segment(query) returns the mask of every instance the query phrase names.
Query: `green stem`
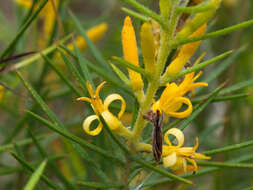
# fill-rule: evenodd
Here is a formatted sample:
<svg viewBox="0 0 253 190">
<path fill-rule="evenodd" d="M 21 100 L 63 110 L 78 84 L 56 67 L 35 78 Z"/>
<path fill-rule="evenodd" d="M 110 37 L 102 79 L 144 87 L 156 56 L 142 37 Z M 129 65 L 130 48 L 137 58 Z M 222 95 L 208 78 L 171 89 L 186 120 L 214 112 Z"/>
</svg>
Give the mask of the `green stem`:
<svg viewBox="0 0 253 190">
<path fill-rule="evenodd" d="M 171 49 L 169 43 L 172 36 L 172 34 L 167 31 L 162 31 L 160 50 L 159 48 L 159 51 L 157 65 L 157 69 L 148 86 L 145 97 L 143 102 L 140 102 L 140 107 L 136 122 L 134 127 L 133 134 L 133 143 L 137 146 L 143 130 L 146 124 L 146 122 L 143 118 L 143 114 L 147 112 L 151 105 L 156 92 L 160 85 L 160 77 L 162 73 L 169 54 Z"/>
<path fill-rule="evenodd" d="M 165 30 L 165 29 L 161 31 L 161 42 L 158 55 L 157 62 L 157 67 L 156 71 L 153 76 L 152 76 L 145 95 L 144 100 L 140 103 L 140 107 L 136 122 L 134 127 L 133 134 L 133 139 L 132 141 L 136 148 L 137 146 L 138 148 L 139 141 L 141 137 L 142 132 L 146 124 L 146 122 L 143 118 L 143 114 L 145 114 L 151 106 L 153 98 L 154 98 L 156 92 L 160 86 L 160 81 L 161 75 L 164 69 L 165 63 L 166 65 L 167 58 L 171 50 L 170 42 L 173 37 L 173 34 L 177 24 L 178 14 L 175 10 L 174 12 L 174 8 L 179 2 L 179 0 L 175 0 L 174 4 L 172 8 L 172 16 L 170 20 L 168 29 Z M 168 8 L 170 8 L 169 5 Z"/>
</svg>

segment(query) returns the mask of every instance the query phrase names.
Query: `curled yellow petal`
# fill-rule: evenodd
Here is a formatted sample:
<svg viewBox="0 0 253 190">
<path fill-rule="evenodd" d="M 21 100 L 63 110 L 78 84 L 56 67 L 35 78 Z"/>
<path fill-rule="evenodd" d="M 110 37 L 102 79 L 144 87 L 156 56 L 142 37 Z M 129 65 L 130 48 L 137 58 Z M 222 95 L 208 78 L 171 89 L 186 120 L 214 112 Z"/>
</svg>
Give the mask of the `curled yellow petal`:
<svg viewBox="0 0 253 190">
<path fill-rule="evenodd" d="M 118 118 L 120 119 L 123 114 L 124 114 L 126 106 L 125 100 L 118 94 L 112 94 L 108 96 L 107 96 L 105 100 L 104 101 L 104 105 L 106 110 L 110 110 L 108 109 L 110 104 L 114 101 L 119 100 L 121 101 L 121 109 L 119 113 L 118 114 Z"/>
<path fill-rule="evenodd" d="M 83 124 L 83 128 L 86 133 L 93 136 L 97 135 L 101 132 L 102 128 L 102 123 L 101 123 L 98 116 L 97 115 L 93 115 L 88 117 L 84 120 Z M 93 121 L 96 121 L 94 120 L 98 120 L 99 122 L 98 126 L 95 129 L 91 130 L 90 131 L 90 127 Z"/>
<path fill-rule="evenodd" d="M 199 45 L 201 41 L 196 41 L 198 42 L 189 43 L 182 46 L 175 60 L 171 62 L 169 66 L 167 67 L 165 75 L 166 77 L 170 77 L 176 75 L 184 66 L 191 57 L 195 52 L 199 46 Z M 191 37 L 195 37 L 204 34 L 206 30 L 206 24 L 204 24 L 196 31 L 191 35 Z"/>
<path fill-rule="evenodd" d="M 142 55 L 144 60 L 145 68 L 149 74 L 155 71 L 155 51 L 155 45 L 154 38 L 152 30 L 152 24 L 147 22 L 142 25 L 140 34 L 141 40 L 141 45 Z"/>
<path fill-rule="evenodd" d="M 138 53 L 138 52 L 135 33 L 134 29 L 132 25 L 131 18 L 128 16 L 127 16 L 124 21 L 124 25 L 122 31 L 122 44 L 123 52 L 125 60 L 136 66 L 139 66 Z M 132 87 L 135 91 L 138 91 L 143 89 L 143 82 L 140 74 L 130 69 L 128 69 L 130 81 L 131 81 Z"/>
<path fill-rule="evenodd" d="M 192 112 L 192 106 L 191 102 L 188 98 L 182 97 L 177 97 L 176 99 L 175 97 L 175 101 L 177 101 L 177 105 L 182 105 L 183 103 L 187 105 L 188 106 L 186 110 L 181 112 L 172 111 L 168 110 L 164 110 L 164 112 L 168 115 L 173 116 L 171 117 L 183 118 L 188 117 Z"/>
<path fill-rule="evenodd" d="M 172 146 L 172 145 L 168 137 L 168 135 L 172 135 L 175 136 L 176 139 L 178 144 L 175 146 L 172 147 L 177 148 L 183 147 L 182 146 L 184 143 L 184 136 L 183 132 L 179 129 L 175 128 L 172 128 L 170 129 L 165 133 L 164 137 L 164 141 L 170 146 Z"/>
<path fill-rule="evenodd" d="M 87 34 L 88 38 L 93 42 L 96 42 L 100 40 L 104 35 L 108 28 L 108 25 L 106 23 L 102 23 L 100 24 L 95 26 L 88 30 L 86 34 Z M 87 48 L 87 44 L 85 40 L 82 36 L 78 36 L 75 41 L 75 42 L 77 46 L 80 50 L 83 50 Z M 74 50 L 74 46 L 73 43 L 69 43 L 67 46 L 70 50 Z"/>
<path fill-rule="evenodd" d="M 176 152 L 173 152 L 173 153 L 165 157 L 163 157 L 163 166 L 166 168 L 170 167 L 176 164 L 177 160 L 177 157 Z"/>
<path fill-rule="evenodd" d="M 112 113 L 107 110 L 101 113 L 101 114 L 108 126 L 111 130 L 115 130 L 122 126 L 122 124 L 119 119 L 112 114 Z"/>
</svg>

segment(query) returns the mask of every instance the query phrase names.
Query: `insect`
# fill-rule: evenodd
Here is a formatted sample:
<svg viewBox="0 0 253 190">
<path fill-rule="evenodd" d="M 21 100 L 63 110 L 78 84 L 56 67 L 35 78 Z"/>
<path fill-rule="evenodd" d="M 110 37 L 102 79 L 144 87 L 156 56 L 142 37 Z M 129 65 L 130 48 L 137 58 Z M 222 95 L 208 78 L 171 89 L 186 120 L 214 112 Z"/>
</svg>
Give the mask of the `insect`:
<svg viewBox="0 0 253 190">
<path fill-rule="evenodd" d="M 162 113 L 158 110 L 155 113 L 151 110 L 149 110 L 146 115 L 143 115 L 143 118 L 147 120 L 153 124 L 154 128 L 153 127 L 152 142 L 152 152 L 156 162 L 158 163 L 160 161 L 162 153 L 162 143 L 163 145 L 162 136 L 162 131 L 163 117 L 164 117 Z"/>
</svg>

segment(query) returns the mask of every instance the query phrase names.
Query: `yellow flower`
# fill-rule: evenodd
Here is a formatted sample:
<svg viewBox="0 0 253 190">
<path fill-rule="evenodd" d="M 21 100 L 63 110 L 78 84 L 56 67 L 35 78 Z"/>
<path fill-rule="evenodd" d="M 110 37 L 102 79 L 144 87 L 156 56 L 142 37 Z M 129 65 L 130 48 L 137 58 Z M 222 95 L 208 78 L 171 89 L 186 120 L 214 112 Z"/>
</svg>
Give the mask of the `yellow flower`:
<svg viewBox="0 0 253 190">
<path fill-rule="evenodd" d="M 112 94 L 106 97 L 106 98 L 103 103 L 101 99 L 100 98 L 99 93 L 101 89 L 105 84 L 105 82 L 101 83 L 97 88 L 95 93 L 90 83 L 88 82 L 87 81 L 86 85 L 91 98 L 85 97 L 81 97 L 76 100 L 80 100 L 85 101 L 90 103 L 96 115 L 92 115 L 86 118 L 83 123 L 83 128 L 85 132 L 89 134 L 94 136 L 99 134 L 101 132 L 102 128 L 102 124 L 99 118 L 99 114 L 100 115 L 102 116 L 109 127 L 109 128 L 118 134 L 121 134 L 122 136 L 126 135 L 124 136 L 130 135 L 130 133 L 123 125 L 120 120 L 119 120 L 124 113 L 125 112 L 126 104 L 124 99 L 118 94 Z M 109 106 L 112 102 L 117 100 L 121 101 L 121 109 L 116 118 L 109 110 Z M 95 129 L 91 130 L 90 128 L 93 121 L 94 121 L 98 119 L 99 123 L 98 125 Z"/>
<path fill-rule="evenodd" d="M 95 26 L 88 30 L 86 34 L 88 37 L 92 42 L 96 42 L 101 39 L 104 35 L 108 28 L 108 25 L 106 23 L 102 23 L 100 24 Z M 77 46 L 80 50 L 83 50 L 87 48 L 87 44 L 85 40 L 82 36 L 78 36 L 75 41 Z M 74 46 L 73 43 L 70 43 L 66 45 L 70 50 L 74 50 Z"/>
<path fill-rule="evenodd" d="M 138 51 L 137 46 L 135 33 L 134 29 L 132 25 L 131 18 L 128 16 L 127 16 L 124 21 L 124 25 L 122 31 L 122 44 L 123 52 L 125 60 L 138 67 L 139 66 Z M 140 74 L 128 68 L 129 76 L 132 86 L 133 90 L 138 91 L 142 90 L 143 88 L 143 82 Z"/>
<path fill-rule="evenodd" d="M 203 82 L 199 82 L 195 83 L 194 82 L 201 74 L 201 72 L 199 73 L 194 77 L 194 72 L 193 72 L 186 75 L 182 83 L 179 85 L 173 82 L 174 83 L 167 83 L 165 88 L 159 100 L 154 103 L 152 107 L 154 113 L 157 109 L 158 110 L 170 116 L 180 118 L 184 118 L 189 116 L 192 112 L 192 105 L 190 99 L 183 96 L 190 91 L 194 92 L 194 89 L 200 86 L 208 86 L 208 84 Z M 184 104 L 188 105 L 187 109 L 181 112 L 177 112 L 182 106 Z"/>
<path fill-rule="evenodd" d="M 199 143 L 198 145 L 198 141 L 197 137 L 195 143 L 194 147 L 182 147 L 184 143 L 184 135 L 182 131 L 176 128 L 171 128 L 166 132 L 164 136 L 164 140 L 167 144 L 168 145 L 163 145 L 163 150 L 162 154 L 163 160 L 163 164 L 165 168 L 169 168 L 168 167 L 178 173 L 191 171 L 196 172 L 198 168 L 195 160 L 198 159 L 209 159 L 211 158 L 200 153 L 196 153 Z M 177 141 L 177 145 L 172 145 L 168 137 L 168 135 L 174 135 Z M 191 166 L 187 165 L 187 161 L 191 163 Z"/>
</svg>

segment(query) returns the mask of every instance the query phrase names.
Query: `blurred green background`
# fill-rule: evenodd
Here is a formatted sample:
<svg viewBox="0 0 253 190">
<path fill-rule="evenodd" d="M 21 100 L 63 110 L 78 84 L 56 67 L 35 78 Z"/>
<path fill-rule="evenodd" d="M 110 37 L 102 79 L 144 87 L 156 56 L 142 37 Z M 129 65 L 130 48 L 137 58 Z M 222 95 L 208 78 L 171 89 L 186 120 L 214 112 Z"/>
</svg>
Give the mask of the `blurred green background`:
<svg viewBox="0 0 253 190">
<path fill-rule="evenodd" d="M 57 165 L 66 177 L 75 180 L 89 179 L 94 180 L 98 179 L 91 168 L 87 164 L 64 139 L 54 134 L 33 119 L 27 119 L 23 121 L 25 117 L 24 109 L 35 109 L 38 114 L 44 116 L 40 109 L 36 107 L 28 93 L 14 72 L 0 73 L 0 81 L 12 90 L 5 90 L 0 106 L 0 141 L 2 145 L 8 142 L 21 140 L 30 136 L 25 128 L 30 128 L 35 135 L 46 134 L 50 136 L 40 142 L 44 147 L 48 147 L 47 151 L 51 155 L 65 155 L 66 159 L 59 161 Z M 232 101 L 219 102 L 210 104 L 193 122 L 194 128 L 186 129 L 186 144 L 192 144 L 195 137 L 202 135 L 200 139 L 200 151 L 212 149 L 253 139 L 253 95 L 249 97 Z M 119 0 L 65 0 L 60 13 L 65 35 L 75 31 L 67 10 L 72 10 L 82 23 L 85 30 L 105 21 L 109 26 L 105 35 L 96 45 L 108 61 L 113 55 L 122 57 L 121 40 L 121 30 L 125 13 L 120 10 L 122 6 L 131 7 Z M 70 92 L 57 76 L 50 77 L 50 68 L 41 82 L 40 80 L 43 72 L 41 60 L 21 69 L 27 79 L 36 87 L 40 94 L 44 94 L 50 107 L 73 133 L 117 154 L 117 147 L 109 147 L 108 138 L 103 134 L 96 137 L 90 137 L 81 130 L 81 123 L 90 111 L 88 107 L 75 101 L 76 96 Z M 216 78 L 203 93 L 209 92 L 227 79 L 229 85 L 248 80 L 253 80 L 253 26 L 227 35 L 204 41 L 198 51 L 198 56 L 202 52 L 207 52 L 205 59 L 209 59 L 228 50 L 244 48 L 242 52 L 222 75 Z M 245 188 L 253 184 L 253 169 L 242 169 L 224 168 L 219 171 L 194 178 L 196 186 L 178 185 L 170 186 L 166 184 L 149 189 L 210 189 L 221 190 L 225 189 L 236 190 Z M 215 31 L 253 18 L 253 0 L 224 0 L 212 21 L 209 31 Z M 15 35 L 27 12 L 13 1 L 0 1 L 0 52 L 2 52 Z M 0 152 L 0 189 L 20 189 L 25 183 L 28 177 L 13 158 L 5 151 Z M 41 30 L 41 22 L 38 18 L 30 27 L 18 44 L 14 53 L 22 53 L 32 51 L 38 51 L 44 48 L 40 46 Z M 21 147 L 17 146 L 16 150 L 30 162 L 37 161 L 40 157 L 33 145 L 29 144 Z M 223 161 L 236 158 L 242 155 L 253 154 L 252 147 L 213 156 L 215 161 Z M 103 159 L 93 154 L 95 160 L 99 163 L 103 163 L 103 168 L 110 176 L 118 175 L 117 168 L 103 161 Z M 158 1 L 150 0 L 140 0 L 143 4 L 158 12 Z M 142 21 L 133 18 L 137 39 L 139 39 L 139 31 Z M 60 59 L 53 59 L 61 68 L 67 76 L 71 78 L 67 69 Z M 89 50 L 85 50 L 83 55 L 96 65 L 96 61 Z M 212 65 L 204 70 L 202 79 L 208 76 L 216 66 Z M 131 113 L 132 105 L 134 100 L 123 92 L 122 96 L 130 102 L 127 106 Z M 18 170 L 14 173 L 10 172 L 7 174 L 3 172 L 6 165 Z M 104 94 L 118 91 L 109 85 L 104 90 Z M 53 42 L 61 39 L 63 35 L 58 32 L 54 37 Z M 239 92 L 253 92 L 252 85 Z M 96 83 L 102 79 L 95 77 Z M 129 114 L 124 119 L 129 122 Z M 50 175 L 55 179 L 54 175 L 49 171 Z M 8 64 L 15 64 L 15 60 Z M 40 89 L 39 84 L 43 83 Z"/>
</svg>

